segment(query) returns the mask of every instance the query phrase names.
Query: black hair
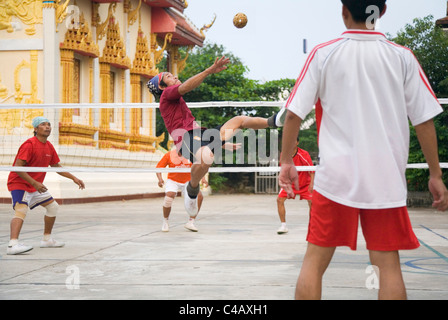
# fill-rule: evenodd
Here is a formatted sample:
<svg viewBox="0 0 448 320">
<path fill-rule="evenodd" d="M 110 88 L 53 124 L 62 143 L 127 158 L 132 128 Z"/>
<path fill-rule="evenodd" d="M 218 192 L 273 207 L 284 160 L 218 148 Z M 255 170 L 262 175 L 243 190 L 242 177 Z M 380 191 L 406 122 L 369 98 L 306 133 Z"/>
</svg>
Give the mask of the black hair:
<svg viewBox="0 0 448 320">
<path fill-rule="evenodd" d="M 387 0 L 341 0 L 341 2 L 348 8 L 355 22 L 363 22 L 367 21 L 372 14 L 371 10 L 367 10 L 368 6 L 378 6 L 380 14 L 382 13 L 385 7 Z"/>
<path fill-rule="evenodd" d="M 167 86 L 167 85 L 164 81 L 162 76 L 162 78 L 160 82 L 160 86 L 163 86 L 165 89 Z"/>
</svg>

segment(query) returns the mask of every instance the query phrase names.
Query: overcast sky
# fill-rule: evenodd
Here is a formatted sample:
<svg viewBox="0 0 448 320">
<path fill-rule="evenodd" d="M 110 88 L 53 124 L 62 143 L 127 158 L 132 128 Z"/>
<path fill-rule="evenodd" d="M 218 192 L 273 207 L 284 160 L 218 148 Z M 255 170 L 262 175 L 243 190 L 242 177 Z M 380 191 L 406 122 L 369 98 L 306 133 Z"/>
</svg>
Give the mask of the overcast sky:
<svg viewBox="0 0 448 320">
<path fill-rule="evenodd" d="M 248 78 L 264 81 L 275 80 L 285 78 L 297 78 L 307 56 L 303 52 L 303 39 L 307 39 L 308 45 L 308 53 L 316 45 L 338 37 L 346 30 L 341 17 L 342 7 L 341 0 L 188 0 L 189 7 L 183 13 L 199 28 L 211 22 L 216 13 L 217 19 L 214 25 L 206 34 L 206 41 L 212 42 L 223 45 L 227 51 L 242 59 L 243 63 L 250 68 Z M 394 35 L 408 23 L 412 23 L 413 19 L 433 15 L 435 20 L 446 16 L 447 6 L 447 0 L 388 0 L 388 13 L 380 20 L 379 31 Z M 233 26 L 233 16 L 239 12 L 244 12 L 248 17 L 248 25 L 243 29 L 238 29 Z"/>
</svg>

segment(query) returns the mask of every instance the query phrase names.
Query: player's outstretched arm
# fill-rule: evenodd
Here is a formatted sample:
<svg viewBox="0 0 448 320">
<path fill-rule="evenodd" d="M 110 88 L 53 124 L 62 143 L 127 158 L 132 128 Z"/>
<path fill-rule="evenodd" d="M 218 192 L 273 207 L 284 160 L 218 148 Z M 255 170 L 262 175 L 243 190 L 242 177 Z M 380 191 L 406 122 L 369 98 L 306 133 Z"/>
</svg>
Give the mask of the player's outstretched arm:
<svg viewBox="0 0 448 320">
<path fill-rule="evenodd" d="M 213 65 L 202 72 L 190 78 L 180 85 L 178 89 L 180 95 L 184 95 L 189 92 L 197 88 L 206 78 L 208 76 L 212 74 L 218 73 L 226 69 L 228 64 L 230 63 L 230 59 L 224 56 L 216 59 Z"/>
<path fill-rule="evenodd" d="M 85 185 L 83 181 L 79 179 L 72 174 L 68 172 L 58 172 L 58 174 L 62 176 L 72 180 L 73 182 L 79 186 L 79 189 L 85 189 Z M 59 164 L 53 164 L 55 165 L 51 165 L 51 167 L 63 167 Z"/>
</svg>

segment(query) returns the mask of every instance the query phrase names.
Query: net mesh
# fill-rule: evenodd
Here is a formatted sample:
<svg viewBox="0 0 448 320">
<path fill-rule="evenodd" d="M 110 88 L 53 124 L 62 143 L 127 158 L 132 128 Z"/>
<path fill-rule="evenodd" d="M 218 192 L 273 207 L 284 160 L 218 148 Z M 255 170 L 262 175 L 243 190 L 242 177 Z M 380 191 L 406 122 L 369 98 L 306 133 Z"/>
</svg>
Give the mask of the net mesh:
<svg viewBox="0 0 448 320">
<path fill-rule="evenodd" d="M 178 172 L 188 172 L 189 169 L 178 168 L 174 169 L 155 169 L 156 165 L 166 151 L 160 144 L 168 138 L 163 134 L 156 135 L 156 115 L 157 103 L 143 104 L 130 104 L 75 104 L 1 105 L 0 110 L 0 133 L 2 137 L 0 144 L 0 171 L 11 171 L 14 159 L 21 144 L 26 140 L 33 136 L 32 119 L 37 116 L 45 116 L 52 124 L 52 133 L 48 139 L 54 146 L 61 160 L 62 168 L 14 168 L 14 171 L 79 172 L 159 172 L 169 171 Z M 261 154 L 257 154 L 252 163 L 248 159 L 238 162 L 239 157 L 222 158 L 230 162 L 235 161 L 236 166 L 211 168 L 210 172 L 279 172 L 279 166 L 256 166 Z M 256 102 L 215 102 L 189 103 L 189 108 L 250 107 L 280 108 L 284 102 L 278 101 L 274 102 L 258 101 Z M 278 136 L 268 131 L 264 134 L 270 136 L 271 143 L 270 149 L 278 147 Z M 249 134 L 236 141 L 248 144 L 246 151 L 252 144 L 260 142 L 254 142 L 247 138 Z M 267 159 L 264 152 L 264 161 L 278 160 L 278 153 L 271 153 Z M 428 165 L 422 164 L 409 164 L 409 168 L 425 169 Z M 298 170 L 305 171 L 315 170 L 315 167 L 298 167 Z M 448 99 L 440 99 L 440 104 L 448 104 Z M 441 163 L 442 168 L 448 168 L 448 163 Z M 173 144 L 168 140 L 168 148 Z"/>
</svg>

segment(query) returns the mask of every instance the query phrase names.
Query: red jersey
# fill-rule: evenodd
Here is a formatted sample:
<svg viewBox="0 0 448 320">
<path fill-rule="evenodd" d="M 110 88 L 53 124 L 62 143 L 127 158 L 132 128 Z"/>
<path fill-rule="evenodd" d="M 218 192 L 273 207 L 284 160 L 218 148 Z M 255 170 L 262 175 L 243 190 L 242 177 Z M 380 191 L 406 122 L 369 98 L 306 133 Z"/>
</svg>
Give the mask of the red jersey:
<svg viewBox="0 0 448 320">
<path fill-rule="evenodd" d="M 182 96 L 179 94 L 178 89 L 180 85 L 175 85 L 164 89 L 160 99 L 160 103 L 159 110 L 169 133 L 173 139 L 177 149 L 180 150 L 183 136 L 184 133 L 193 129 L 198 128 L 195 119 Z"/>
<path fill-rule="evenodd" d="M 292 156 L 293 160 L 295 166 L 313 166 L 313 163 L 311 158 L 308 152 L 300 148 L 297 148 L 297 152 Z M 300 190 L 307 190 L 309 185 L 311 182 L 311 176 L 309 171 L 300 171 L 298 172 L 299 182 L 299 186 Z"/>
<path fill-rule="evenodd" d="M 311 158 L 308 152 L 302 149 L 298 148 L 297 147 L 297 152 L 293 157 L 293 161 L 296 166 L 313 166 L 313 163 Z M 306 171 L 300 171 L 299 173 L 298 171 L 299 181 L 299 188 L 301 189 L 305 187 L 308 188 L 309 185 L 311 181 L 311 177 L 310 172 Z"/>
<path fill-rule="evenodd" d="M 170 168 L 189 168 L 193 165 L 189 160 L 183 157 L 178 155 L 177 150 L 172 150 L 164 155 L 157 165 L 156 168 L 164 168 L 168 166 Z M 168 173 L 167 178 L 176 182 L 181 183 L 185 183 L 191 180 L 191 173 Z"/>
<path fill-rule="evenodd" d="M 26 161 L 26 167 L 47 167 L 51 165 L 58 164 L 60 160 L 52 144 L 48 141 L 45 143 L 40 142 L 36 137 L 32 137 L 24 142 L 20 147 L 14 161 L 13 167 L 18 159 Z M 37 190 L 20 177 L 14 171 L 9 174 L 7 185 L 9 191 L 16 190 L 24 190 L 28 192 L 34 192 Z M 32 178 L 40 183 L 43 183 L 47 172 L 30 172 L 29 174 Z"/>
</svg>

